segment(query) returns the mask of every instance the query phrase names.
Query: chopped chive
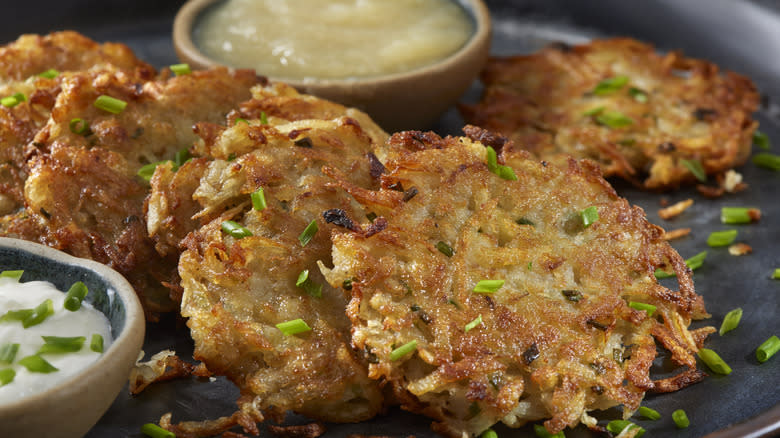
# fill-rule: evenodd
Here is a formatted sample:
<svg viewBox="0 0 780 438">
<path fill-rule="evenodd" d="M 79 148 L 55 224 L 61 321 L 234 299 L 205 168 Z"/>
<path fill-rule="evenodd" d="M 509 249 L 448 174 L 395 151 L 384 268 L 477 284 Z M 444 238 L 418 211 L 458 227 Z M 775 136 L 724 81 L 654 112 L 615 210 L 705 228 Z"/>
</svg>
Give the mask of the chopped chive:
<svg viewBox="0 0 780 438">
<path fill-rule="evenodd" d="M 633 119 L 617 111 L 604 111 L 595 116 L 597 122 L 602 125 L 606 126 L 610 128 L 616 128 L 625 127 L 633 124 L 634 123 Z"/>
<path fill-rule="evenodd" d="M 648 303 L 635 302 L 631 301 L 630 303 L 629 301 L 629 307 L 630 307 L 637 310 L 645 310 L 648 316 L 652 316 L 654 313 L 656 309 L 656 305 L 646 304 Z"/>
<path fill-rule="evenodd" d="M 739 230 L 734 229 L 730 230 L 719 231 L 713 232 L 708 236 L 707 241 L 708 246 L 713 247 L 720 247 L 727 246 L 733 243 L 737 236 Z"/>
<path fill-rule="evenodd" d="M 93 334 L 91 338 L 90 345 L 90 350 L 97 353 L 103 353 L 104 349 L 104 338 L 99 334 Z"/>
<path fill-rule="evenodd" d="M 551 434 L 543 425 L 538 424 L 534 424 L 534 431 L 535 435 L 539 438 L 565 438 L 563 431 L 561 431 L 555 434 Z"/>
<path fill-rule="evenodd" d="M 581 113 L 585 116 L 594 116 L 604 111 L 605 107 L 604 106 L 601 106 L 597 107 L 591 108 Z"/>
<path fill-rule="evenodd" d="M 598 209 L 594 206 L 591 206 L 579 212 L 581 216 L 583 225 L 587 228 L 588 227 L 599 219 Z"/>
<path fill-rule="evenodd" d="M 481 293 L 494 293 L 504 285 L 505 280 L 497 279 L 499 280 L 480 280 L 474 288 L 472 292 Z"/>
<path fill-rule="evenodd" d="M 53 372 L 58 371 L 58 369 L 41 357 L 37 355 L 33 355 L 22 358 L 17 363 L 27 368 L 29 372 L 45 373 L 49 373 Z"/>
<path fill-rule="evenodd" d="M 191 155 L 187 147 L 179 150 L 175 153 L 173 161 L 175 165 L 174 167 L 177 168 L 181 166 L 191 159 Z"/>
<path fill-rule="evenodd" d="M 125 108 L 128 102 L 105 95 L 100 95 L 94 102 L 94 106 L 102 110 L 109 112 L 113 114 L 120 114 Z"/>
<path fill-rule="evenodd" d="M 20 102 L 16 97 L 12 96 L 8 96 L 1 99 L 0 100 L 0 104 L 4 106 L 9 108 L 14 107 L 20 103 Z"/>
<path fill-rule="evenodd" d="M 649 420 L 655 421 L 660 419 L 661 418 L 661 414 L 655 410 L 644 406 L 640 406 L 638 410 L 638 412 L 640 416 Z"/>
<path fill-rule="evenodd" d="M 389 358 L 392 361 L 396 361 L 408 354 L 411 353 L 417 349 L 417 340 L 413 340 L 391 351 Z"/>
<path fill-rule="evenodd" d="M 672 418 L 675 424 L 679 428 L 686 428 L 690 426 L 690 422 L 684 410 L 680 409 L 676 409 L 672 414 Z"/>
<path fill-rule="evenodd" d="M 562 290 L 561 292 L 567 300 L 574 302 L 578 302 L 583 298 L 583 294 L 579 291 L 575 290 Z"/>
<path fill-rule="evenodd" d="M 630 96 L 636 101 L 642 103 L 646 103 L 648 100 L 648 96 L 646 92 L 645 91 L 635 87 L 631 87 L 628 91 Z"/>
<path fill-rule="evenodd" d="M 7 270 L 5 271 L 0 272 L 0 278 L 11 278 L 16 280 L 18 282 L 23 274 L 24 270 Z"/>
<path fill-rule="evenodd" d="M 84 336 L 74 337 L 42 336 L 45 343 L 41 346 L 36 354 L 59 354 L 73 352 L 77 352 L 81 350 L 86 339 Z"/>
<path fill-rule="evenodd" d="M 61 73 L 55 69 L 52 68 L 38 74 L 38 76 L 43 78 L 50 79 L 56 78 L 56 77 Z"/>
<path fill-rule="evenodd" d="M 146 181 L 150 181 L 155 172 L 158 165 L 169 162 L 171 160 L 164 160 L 156 162 L 147 164 L 143 166 L 137 171 L 137 175 Z"/>
<path fill-rule="evenodd" d="M 234 126 L 240 124 L 238 123 L 243 123 L 249 125 L 249 123 L 246 119 L 242 118 L 236 118 L 234 121 Z"/>
<path fill-rule="evenodd" d="M 253 235 L 251 231 L 247 228 L 237 223 L 238 222 L 228 220 L 221 223 L 221 227 L 222 231 L 237 239 L 248 237 Z"/>
<path fill-rule="evenodd" d="M 18 351 L 20 344 L 16 343 L 7 343 L 0 345 L 0 363 L 10 365 L 14 360 Z"/>
<path fill-rule="evenodd" d="M 604 95 L 610 94 L 619 90 L 625 86 L 629 81 L 628 76 L 622 75 L 617 76 L 605 79 L 599 82 L 592 91 L 592 93 L 599 96 Z"/>
<path fill-rule="evenodd" d="M 312 220 L 298 237 L 301 246 L 306 246 L 313 238 L 315 234 L 318 230 L 318 226 L 316 220 Z"/>
<path fill-rule="evenodd" d="M 269 122 L 266 114 L 263 110 L 260 114 L 260 120 L 261 124 L 265 125 L 269 124 Z"/>
<path fill-rule="evenodd" d="M 721 326 L 718 333 L 722 336 L 726 333 L 736 328 L 740 322 L 743 312 L 742 308 L 735 308 L 727 313 L 724 318 L 722 322 Z"/>
<path fill-rule="evenodd" d="M 714 372 L 718 374 L 726 375 L 730 374 L 732 370 L 720 357 L 716 352 L 710 349 L 704 348 L 700 348 L 697 354 L 700 359 Z"/>
<path fill-rule="evenodd" d="M 780 155 L 768 153 L 757 153 L 752 158 L 753 163 L 758 166 L 767 169 L 777 172 L 780 171 Z"/>
<path fill-rule="evenodd" d="M 176 438 L 176 435 L 172 432 L 162 428 L 156 424 L 150 423 L 146 423 L 141 428 L 141 432 L 146 435 L 152 438 Z"/>
<path fill-rule="evenodd" d="M 703 182 L 707 182 L 707 177 L 706 172 L 700 160 L 695 159 L 687 160 L 682 158 L 681 162 L 699 181 Z"/>
<path fill-rule="evenodd" d="M 303 289 L 310 295 L 318 298 L 322 296 L 322 285 L 316 283 L 309 278 L 309 270 L 307 269 L 301 272 L 298 277 L 296 282 L 296 286 Z"/>
<path fill-rule="evenodd" d="M 774 334 L 757 348 L 756 353 L 757 360 L 761 363 L 765 362 L 780 350 L 780 339 Z"/>
<path fill-rule="evenodd" d="M 67 293 L 66 297 L 64 301 L 63 305 L 66 310 L 72 311 L 76 311 L 80 309 L 82 302 L 88 293 L 88 289 L 86 285 L 81 281 L 77 281 L 72 285 Z"/>
<path fill-rule="evenodd" d="M 489 171 L 497 175 L 503 179 L 508 180 L 517 180 L 517 177 L 514 171 L 511 167 L 503 165 L 499 165 L 497 161 L 497 153 L 492 147 L 488 146 L 486 148 L 487 155 L 486 156 L 486 163 Z"/>
<path fill-rule="evenodd" d="M 312 330 L 305 321 L 299 318 L 292 320 L 276 324 L 276 327 L 286 336 L 291 336 L 297 334 L 307 332 Z"/>
<path fill-rule="evenodd" d="M 37 325 L 41 323 L 48 317 L 54 314 L 53 303 L 51 299 L 47 299 L 33 309 L 31 314 L 25 318 L 22 322 L 23 327 L 26 328 Z"/>
<path fill-rule="evenodd" d="M 24 94 L 20 92 L 18 92 L 12 95 L 18 102 L 23 102 L 27 100 Z"/>
<path fill-rule="evenodd" d="M 183 63 L 179 63 L 181 64 L 174 64 L 169 67 L 172 72 L 177 76 L 186 75 L 191 74 L 191 70 L 189 64 Z"/>
<path fill-rule="evenodd" d="M 84 119 L 78 118 L 72 118 L 69 124 L 69 128 L 72 133 L 79 135 L 87 135 L 90 131 L 89 124 Z"/>
<path fill-rule="evenodd" d="M 264 210 L 267 206 L 264 194 L 264 190 L 263 187 L 260 187 L 250 195 L 251 202 L 254 210 L 260 211 Z"/>
<path fill-rule="evenodd" d="M 487 146 L 486 149 L 487 155 L 487 159 L 486 159 L 488 170 L 493 173 L 497 173 L 496 172 L 498 168 L 497 159 L 497 154 L 494 148 Z"/>
<path fill-rule="evenodd" d="M 759 147 L 759 148 L 767 150 L 770 149 L 770 141 L 768 136 L 764 133 L 756 129 L 753 134 L 752 139 L 752 143 Z"/>
<path fill-rule="evenodd" d="M 492 429 L 488 428 L 490 429 L 487 429 L 480 434 L 480 438 L 498 438 L 498 436 L 496 432 Z"/>
<path fill-rule="evenodd" d="M 771 277 L 771 278 L 776 280 L 780 280 L 780 268 L 775 268 Z"/>
<path fill-rule="evenodd" d="M 454 254 L 454 250 L 446 243 L 442 241 L 439 241 L 436 245 L 437 248 L 440 252 L 448 257 L 452 257 Z"/>
<path fill-rule="evenodd" d="M 760 214 L 760 210 L 754 208 L 742 207 L 721 207 L 721 222 L 725 224 L 747 224 L 753 222 L 755 217 Z"/>
<path fill-rule="evenodd" d="M 12 310 L 8 311 L 0 317 L 0 322 L 19 321 L 23 321 L 29 317 L 33 314 L 33 309 L 21 309 L 17 310 Z"/>
<path fill-rule="evenodd" d="M 16 373 L 14 369 L 10 368 L 8 368 L 0 370 L 0 386 L 3 386 L 10 383 L 14 380 Z"/>
<path fill-rule="evenodd" d="M 627 420 L 611 420 L 607 425 L 607 430 L 617 435 L 627 428 L 633 429 L 638 428 L 639 429 L 634 436 L 634 438 L 638 438 L 645 434 L 645 429 Z"/>
<path fill-rule="evenodd" d="M 703 251 L 685 260 L 686 265 L 692 270 L 695 270 L 702 266 L 705 259 L 707 255 L 707 251 Z"/>
<path fill-rule="evenodd" d="M 481 313 L 479 316 L 467 324 L 465 325 L 464 330 L 465 332 L 469 332 L 471 330 L 475 328 L 483 323 Z"/>
<path fill-rule="evenodd" d="M 513 169 L 509 166 L 503 165 L 499 165 L 495 173 L 501 178 L 505 180 L 516 181 L 518 179 Z"/>
</svg>

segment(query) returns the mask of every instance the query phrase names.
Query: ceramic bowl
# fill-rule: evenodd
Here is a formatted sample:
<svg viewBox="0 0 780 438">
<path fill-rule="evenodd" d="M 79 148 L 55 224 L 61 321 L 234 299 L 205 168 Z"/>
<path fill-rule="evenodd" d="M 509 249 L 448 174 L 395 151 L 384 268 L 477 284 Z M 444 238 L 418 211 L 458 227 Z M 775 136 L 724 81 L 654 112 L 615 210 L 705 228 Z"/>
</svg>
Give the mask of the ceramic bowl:
<svg viewBox="0 0 780 438">
<path fill-rule="evenodd" d="M 87 433 L 109 407 L 128 380 L 129 373 L 140 352 L 144 337 L 145 323 L 141 306 L 132 287 L 121 275 L 106 266 L 93 261 L 80 259 L 39 244 L 15 239 L 0 238 L 0 270 L 25 270 L 20 281 L 43 280 L 51 282 L 60 290 L 67 291 L 74 282 L 81 281 L 87 285 L 89 292 L 85 300 L 106 315 L 111 324 L 113 342 L 98 360 L 78 374 L 71 377 L 44 392 L 35 394 L 10 403 L 0 403 L 0 437 L 80 437 Z"/>
<path fill-rule="evenodd" d="M 384 129 L 391 132 L 413 129 L 427 129 L 468 89 L 488 58 L 491 35 L 491 24 L 489 12 L 482 0 L 452 0 L 460 4 L 476 24 L 474 33 L 469 41 L 454 54 L 434 64 L 407 72 L 376 77 L 345 80 L 334 80 L 330 79 L 299 81 L 270 77 L 272 81 L 283 81 L 295 87 L 302 92 L 314 95 L 365 111 Z M 174 47 L 181 61 L 190 64 L 191 68 L 207 68 L 220 64 L 200 51 L 193 41 L 193 30 L 201 14 L 220 0 L 189 0 L 179 11 L 174 21 L 173 36 Z"/>
</svg>

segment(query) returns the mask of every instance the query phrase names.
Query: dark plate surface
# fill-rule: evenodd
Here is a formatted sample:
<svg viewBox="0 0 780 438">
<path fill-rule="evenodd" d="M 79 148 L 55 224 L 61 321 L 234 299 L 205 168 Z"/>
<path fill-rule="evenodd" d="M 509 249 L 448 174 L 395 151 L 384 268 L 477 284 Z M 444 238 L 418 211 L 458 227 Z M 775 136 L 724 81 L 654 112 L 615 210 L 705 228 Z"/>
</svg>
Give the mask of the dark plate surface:
<svg viewBox="0 0 780 438">
<path fill-rule="evenodd" d="M 692 227 L 692 236 L 672 243 L 685 258 L 708 249 L 706 263 L 695 273 L 696 291 L 702 295 L 713 318 L 693 325 L 719 325 L 725 313 L 738 306 L 745 310 L 739 329 L 724 336 L 712 335 L 705 345 L 717 351 L 734 370 L 730 377 L 711 376 L 701 383 L 672 394 L 647 397 L 644 404 L 661 412 L 664 418 L 655 422 L 636 420 L 649 431 L 646 436 L 699 437 L 754 437 L 780 434 L 780 356 L 760 365 L 754 357 L 755 348 L 772 335 L 780 335 L 780 282 L 769 278 L 773 269 L 780 266 L 780 201 L 780 175 L 748 164 L 739 169 L 750 187 L 747 191 L 708 201 L 692 189 L 661 195 L 641 192 L 615 181 L 618 193 L 644 208 L 650 220 L 668 229 Z M 780 97 L 780 3 L 774 1 L 698 0 L 646 0 L 641 2 L 618 0 L 519 0 L 515 1 L 487 1 L 494 18 L 493 54 L 504 55 L 528 52 L 552 41 L 581 42 L 593 37 L 626 35 L 654 43 L 660 50 L 683 49 L 687 55 L 710 59 L 725 68 L 751 76 L 770 103 L 757 116 L 763 131 L 776 141 L 774 152 L 780 151 L 780 110 L 772 102 Z M 9 42 L 22 33 L 46 33 L 54 30 L 76 29 L 95 39 L 121 41 L 132 47 L 141 58 L 159 67 L 177 62 L 170 39 L 171 22 L 180 2 L 97 0 L 19 2 L 1 8 L 8 18 L 0 32 L 0 43 Z M 157 385 L 135 398 L 123 393 L 87 437 L 140 437 L 140 425 L 157 419 L 166 412 L 173 412 L 174 421 L 214 418 L 232 413 L 237 392 L 224 379 L 176 381 Z M 724 229 L 718 218 L 721 206 L 754 206 L 762 208 L 763 218 L 758 224 L 739 226 L 739 240 L 752 246 L 753 254 L 742 257 L 730 256 L 725 248 L 706 248 L 706 236 L 712 231 Z M 387 415 L 359 425 L 328 425 L 327 437 L 341 437 L 353 433 L 399 436 L 433 437 L 427 419 L 392 409 Z M 147 326 L 146 353 L 151 354 L 170 347 L 187 359 L 193 350 L 186 327 L 170 318 Z M 663 221 L 657 215 L 662 197 L 674 202 L 691 197 L 696 201 L 693 207 L 672 221 Z M 431 128 L 441 134 L 458 134 L 463 122 L 453 109 Z M 678 431 L 670 419 L 672 410 L 684 408 L 692 422 L 689 428 Z M 514 430 L 496 427 L 500 437 L 535 436 L 529 427 Z M 581 427 L 565 433 L 570 437 L 596 436 Z M 480 95 L 477 83 L 463 99 L 471 102 Z M 617 410 L 597 415 L 602 419 L 616 418 Z M 307 421 L 292 415 L 287 418 L 293 424 Z"/>
</svg>

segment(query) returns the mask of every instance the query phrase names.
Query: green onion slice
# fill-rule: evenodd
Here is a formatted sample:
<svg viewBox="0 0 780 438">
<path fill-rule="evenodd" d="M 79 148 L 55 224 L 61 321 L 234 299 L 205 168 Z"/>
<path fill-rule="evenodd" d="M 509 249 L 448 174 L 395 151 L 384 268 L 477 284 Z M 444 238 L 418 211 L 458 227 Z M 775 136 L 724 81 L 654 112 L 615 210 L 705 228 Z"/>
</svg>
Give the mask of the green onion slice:
<svg viewBox="0 0 780 438">
<path fill-rule="evenodd" d="M 753 163 L 758 166 L 767 169 L 777 172 L 780 171 L 780 155 L 768 153 L 757 153 L 752 158 Z"/>
<path fill-rule="evenodd" d="M 518 179 L 513 169 L 509 166 L 503 165 L 499 165 L 497 170 L 495 173 L 501 178 L 505 180 L 516 181 Z"/>
<path fill-rule="evenodd" d="M 176 435 L 172 432 L 162 428 L 156 424 L 150 423 L 146 423 L 141 428 L 141 432 L 146 435 L 152 438 L 176 438 Z"/>
<path fill-rule="evenodd" d="M 307 269 L 301 272 L 298 277 L 296 282 L 296 286 L 303 289 L 310 295 L 318 298 L 322 296 L 322 285 L 316 283 L 309 278 L 309 270 Z"/>
<path fill-rule="evenodd" d="M 539 438 L 565 438 L 564 432 L 562 431 L 555 434 L 551 434 L 543 425 L 538 424 L 534 424 L 534 431 L 535 435 Z"/>
<path fill-rule="evenodd" d="M 730 230 L 719 231 L 713 232 L 708 236 L 707 241 L 708 246 L 713 247 L 720 247 L 727 246 L 733 243 L 737 236 L 739 230 L 734 229 Z"/>
<path fill-rule="evenodd" d="M 391 351 L 389 358 L 392 361 L 396 361 L 410 353 L 414 352 L 417 348 L 417 340 L 413 340 Z"/>
<path fill-rule="evenodd" d="M 3 386 L 10 383 L 14 380 L 16 373 L 14 369 L 10 368 L 8 368 L 0 370 L 0 386 Z"/>
<path fill-rule="evenodd" d="M 298 237 L 301 246 L 305 246 L 311 241 L 318 230 L 318 226 L 316 220 L 312 220 Z"/>
<path fill-rule="evenodd" d="M 726 333 L 736 328 L 740 322 L 743 312 L 742 308 L 735 308 L 727 313 L 724 318 L 722 322 L 721 326 L 718 333 L 722 336 Z"/>
<path fill-rule="evenodd" d="M 707 182 L 707 177 L 706 172 L 700 160 L 695 159 L 687 160 L 682 158 L 681 162 L 699 181 L 703 182 Z"/>
<path fill-rule="evenodd" d="M 637 428 L 639 429 L 633 437 L 638 438 L 645 434 L 645 430 L 639 426 L 627 420 L 611 420 L 607 425 L 606 429 L 616 435 L 620 434 L 624 430 L 627 428 Z"/>
<path fill-rule="evenodd" d="M 661 414 L 657 411 L 653 409 L 643 406 L 639 406 L 638 412 L 640 416 L 649 420 L 655 421 L 661 419 Z"/>
<path fill-rule="evenodd" d="M 177 168 L 181 166 L 191 159 L 191 155 L 188 148 L 183 148 L 176 152 L 174 156 L 174 160 L 173 161 L 175 165 L 174 167 Z"/>
<path fill-rule="evenodd" d="M 452 257 L 454 255 L 454 251 L 451 246 L 446 243 L 442 241 L 438 241 L 436 245 L 437 248 L 440 252 L 448 257 Z"/>
<path fill-rule="evenodd" d="M 594 206 L 591 206 L 580 212 L 582 219 L 583 224 L 586 228 L 588 227 L 599 219 L 598 209 Z"/>
<path fill-rule="evenodd" d="M 747 224 L 753 222 L 753 215 L 751 215 L 751 211 L 756 211 L 756 209 L 745 207 L 721 207 L 721 222 L 725 224 Z"/>
<path fill-rule="evenodd" d="M 222 231 L 237 239 L 248 237 L 253 235 L 251 231 L 247 228 L 241 225 L 234 221 L 228 221 L 230 220 L 222 222 L 221 227 Z"/>
<path fill-rule="evenodd" d="M 22 358 L 17 362 L 26 368 L 31 372 L 42 373 L 49 373 L 53 372 L 58 371 L 58 369 L 41 357 L 37 355 L 33 355 Z"/>
<path fill-rule="evenodd" d="M 122 112 L 125 108 L 128 102 L 105 95 L 100 95 L 94 102 L 94 106 L 102 110 L 109 112 L 113 114 L 118 114 Z"/>
<path fill-rule="evenodd" d="M 499 165 L 497 161 L 497 154 L 494 148 L 487 146 L 486 149 L 486 163 L 489 171 L 497 175 L 501 178 L 507 180 L 517 180 L 517 177 L 513 169 L 509 166 Z"/>
<path fill-rule="evenodd" d="M 770 141 L 768 136 L 764 133 L 756 129 L 753 134 L 752 139 L 752 143 L 759 147 L 759 148 L 767 150 L 770 149 Z"/>
<path fill-rule="evenodd" d="M 6 343 L 1 345 L 0 346 L 0 363 L 10 365 L 14 360 L 21 344 L 15 343 Z"/>
<path fill-rule="evenodd" d="M 602 125 L 606 126 L 610 128 L 619 128 L 628 126 L 634 123 L 633 119 L 617 111 L 603 111 L 595 116 L 597 122 Z"/>
<path fill-rule="evenodd" d="M 99 334 L 93 334 L 91 338 L 90 345 L 90 350 L 97 353 L 103 353 L 104 349 L 104 338 Z"/>
<path fill-rule="evenodd" d="M 692 270 L 695 270 L 702 266 L 705 259 L 707 255 L 707 251 L 703 251 L 685 260 L 686 265 Z"/>
<path fill-rule="evenodd" d="M 260 187 L 250 195 L 251 202 L 254 210 L 259 211 L 264 210 L 267 206 L 263 188 L 264 187 Z"/>
<path fill-rule="evenodd" d="M 1 99 L 0 100 L 0 104 L 6 107 L 10 108 L 15 106 L 19 104 L 20 102 L 16 97 L 12 96 L 8 96 Z"/>
<path fill-rule="evenodd" d="M 496 173 L 498 168 L 497 159 L 497 154 L 494 148 L 487 146 L 486 149 L 487 154 L 486 155 L 486 161 L 488 169 L 491 172 Z"/>
<path fill-rule="evenodd" d="M 27 100 L 24 94 L 20 92 L 18 92 L 12 95 L 18 102 L 23 102 Z"/>
<path fill-rule="evenodd" d="M 69 124 L 69 128 L 72 133 L 79 135 L 86 135 L 90 132 L 89 123 L 83 119 L 79 118 L 72 118 Z"/>
<path fill-rule="evenodd" d="M 492 429 L 488 428 L 490 429 L 487 429 L 480 434 L 480 438 L 498 438 L 498 436 L 496 432 Z"/>
<path fill-rule="evenodd" d="M 191 70 L 189 64 L 183 63 L 179 63 L 181 64 L 174 64 L 169 67 L 172 72 L 177 76 L 186 75 L 191 74 Z"/>
<path fill-rule="evenodd" d="M 631 87 L 628 91 L 630 96 L 636 101 L 642 103 L 646 103 L 648 100 L 648 96 L 646 92 L 645 91 L 635 87 Z"/>
<path fill-rule="evenodd" d="M 672 418 L 674 422 L 678 428 L 686 428 L 691 424 L 684 410 L 680 409 L 676 409 L 672 414 Z"/>
<path fill-rule="evenodd" d="M 82 302 L 88 293 L 88 289 L 86 285 L 81 281 L 77 281 L 72 285 L 67 293 L 66 297 L 64 301 L 64 309 L 71 311 L 76 311 L 80 309 Z"/>
<path fill-rule="evenodd" d="M 53 303 L 51 299 L 47 299 L 33 309 L 31 314 L 25 318 L 22 322 L 23 327 L 26 328 L 37 325 L 41 323 L 48 317 L 54 314 Z"/>
<path fill-rule="evenodd" d="M 581 113 L 585 116 L 594 116 L 604 111 L 605 107 L 603 106 L 599 106 L 597 107 L 591 108 Z"/>
<path fill-rule="evenodd" d="M 0 272 L 0 278 L 11 278 L 16 280 L 18 282 L 23 274 L 24 270 L 7 270 L 5 271 Z"/>
<path fill-rule="evenodd" d="M 629 81 L 628 76 L 623 75 L 619 75 L 614 77 L 605 79 L 598 83 L 592 91 L 592 93 L 599 96 L 604 95 L 610 94 L 619 90 L 625 86 Z"/>
<path fill-rule="evenodd" d="M 38 74 L 38 76 L 43 78 L 50 79 L 56 78 L 56 77 L 61 73 L 55 69 L 52 68 Z"/>
<path fill-rule="evenodd" d="M 780 280 L 780 268 L 775 268 L 771 277 L 771 278 L 776 280 Z"/>
<path fill-rule="evenodd" d="M 652 316 L 654 313 L 656 309 L 656 305 L 646 304 L 648 303 L 635 302 L 631 301 L 630 303 L 629 301 L 629 307 L 630 307 L 637 310 L 645 310 L 648 316 Z"/>
<path fill-rule="evenodd" d="M 307 332 L 312 330 L 305 321 L 299 318 L 297 319 L 288 321 L 276 324 L 276 327 L 286 336 L 291 336 L 297 334 Z"/>
<path fill-rule="evenodd" d="M 473 329 L 482 324 L 483 322 L 481 314 L 479 316 L 467 324 L 465 326 L 463 331 L 468 332 Z"/>
<path fill-rule="evenodd" d="M 494 280 L 480 280 L 474 288 L 472 292 L 481 293 L 494 293 L 504 285 L 505 280 L 499 279 Z"/>
<path fill-rule="evenodd" d="M 697 354 L 700 359 L 714 372 L 718 374 L 726 375 L 730 374 L 732 370 L 720 357 L 716 352 L 710 349 L 704 348 L 700 348 Z"/>
<path fill-rule="evenodd" d="M 37 354 L 60 354 L 64 353 L 77 352 L 81 350 L 86 338 L 82 336 L 75 337 L 42 336 L 45 343 L 38 350 Z"/>
<path fill-rule="evenodd" d="M 20 309 L 18 310 L 12 310 L 8 311 L 0 317 L 0 322 L 23 321 L 28 318 L 33 314 L 33 309 Z"/>
<path fill-rule="evenodd" d="M 165 163 L 170 162 L 170 159 L 161 161 L 150 163 L 143 166 L 137 171 L 137 175 L 146 181 L 150 181 L 155 172 L 158 165 Z"/>
<path fill-rule="evenodd" d="M 774 334 L 757 348 L 756 353 L 757 360 L 761 363 L 765 362 L 780 350 L 780 339 Z"/>
<path fill-rule="evenodd" d="M 267 117 L 267 115 L 264 111 L 260 113 L 260 123 L 264 125 L 270 124 Z"/>
</svg>

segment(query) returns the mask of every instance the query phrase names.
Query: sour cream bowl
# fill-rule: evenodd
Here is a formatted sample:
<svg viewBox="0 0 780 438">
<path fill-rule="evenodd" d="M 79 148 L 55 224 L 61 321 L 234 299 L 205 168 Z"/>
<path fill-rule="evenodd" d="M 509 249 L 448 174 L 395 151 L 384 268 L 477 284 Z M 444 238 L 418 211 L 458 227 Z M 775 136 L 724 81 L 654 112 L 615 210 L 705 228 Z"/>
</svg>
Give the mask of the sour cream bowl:
<svg viewBox="0 0 780 438">
<path fill-rule="evenodd" d="M 0 436 L 80 437 L 87 433 L 109 407 L 128 380 L 129 372 L 139 354 L 143 342 L 145 326 L 143 312 L 133 289 L 122 276 L 111 269 L 96 262 L 77 258 L 39 244 L 15 239 L 0 238 L 0 271 L 23 270 L 22 283 L 38 280 L 48 281 L 65 294 L 74 282 L 82 281 L 90 291 L 84 301 L 105 315 L 110 324 L 112 343 L 106 347 L 96 361 L 49 387 L 16 400 L 0 401 Z M 90 340 L 88 336 L 84 348 L 89 349 Z M 9 341 L 2 339 L 1 345 Z M 6 310 L 0 310 L 1 316 Z"/>
<path fill-rule="evenodd" d="M 339 17 L 342 11 L 328 2 L 313 2 L 306 14 L 307 20 L 301 21 L 284 16 L 277 20 L 281 37 L 272 37 L 267 29 L 253 28 L 244 33 L 255 33 L 254 38 L 263 44 L 243 43 L 242 51 L 247 54 L 247 47 L 257 47 L 256 52 L 265 66 L 274 61 L 264 59 L 279 57 L 280 62 L 298 62 L 294 59 L 288 60 L 278 54 L 285 51 L 296 52 L 283 38 L 288 33 L 293 35 L 308 27 L 320 26 L 320 31 L 307 39 L 314 40 L 330 36 L 328 29 L 341 30 L 337 20 L 341 19 L 343 23 L 360 23 L 352 38 L 348 31 L 334 41 L 323 43 L 322 53 L 342 63 L 345 68 L 343 72 L 335 75 L 327 71 L 302 77 L 289 69 L 255 68 L 258 74 L 266 76 L 271 80 L 288 83 L 302 92 L 314 95 L 365 111 L 386 130 L 426 129 L 467 90 L 487 60 L 490 45 L 491 25 L 489 12 L 482 0 L 429 0 L 445 5 L 437 9 L 457 10 L 470 27 L 463 43 L 441 56 L 435 55 L 427 62 L 412 64 L 398 72 L 395 64 L 402 65 L 417 52 L 433 51 L 428 42 L 433 45 L 437 38 L 417 36 L 416 29 L 408 42 L 409 50 L 404 49 L 406 42 L 399 44 L 398 35 L 381 40 L 385 32 L 378 28 L 374 29 L 372 23 L 390 19 L 383 8 L 391 8 L 396 2 L 379 2 L 383 10 L 363 10 L 368 14 L 366 19 Z M 181 61 L 195 68 L 207 68 L 218 65 L 246 68 L 254 68 L 253 63 L 240 57 L 229 60 L 197 40 L 213 14 L 222 13 L 230 0 L 190 0 L 180 10 L 174 22 L 173 36 L 174 46 Z M 357 66 L 353 72 L 348 71 L 351 65 L 356 64 L 349 54 L 369 36 L 381 39 L 368 43 L 369 50 L 391 52 L 397 56 L 398 63 L 378 58 L 376 64 L 385 65 L 387 73 L 381 71 L 362 74 Z M 448 33 L 448 25 L 439 26 L 432 20 L 419 23 L 418 29 L 436 28 Z M 227 51 L 237 51 L 236 42 L 224 42 Z M 288 9 L 302 2 L 286 2 L 283 6 Z M 428 11 L 414 16 L 427 17 L 434 15 Z M 316 8 L 332 8 L 327 15 Z M 449 38 L 444 37 L 437 40 L 444 45 Z M 239 28 L 238 24 L 219 28 Z M 364 9 L 366 3 L 354 2 Z M 241 30 L 232 29 L 231 32 L 241 34 Z M 324 23 L 316 20 L 333 20 Z"/>
</svg>

